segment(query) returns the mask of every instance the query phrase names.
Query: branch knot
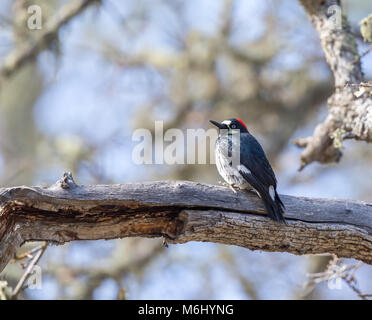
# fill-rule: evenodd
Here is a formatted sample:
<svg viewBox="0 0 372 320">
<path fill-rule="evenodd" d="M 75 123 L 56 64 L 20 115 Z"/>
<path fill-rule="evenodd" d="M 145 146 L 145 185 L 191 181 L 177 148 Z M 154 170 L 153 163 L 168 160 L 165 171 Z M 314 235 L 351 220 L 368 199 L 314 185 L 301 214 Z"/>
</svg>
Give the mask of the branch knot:
<svg viewBox="0 0 372 320">
<path fill-rule="evenodd" d="M 74 180 L 71 172 L 64 172 L 62 178 L 56 182 L 55 186 L 56 185 L 62 188 L 63 189 L 72 189 L 77 187 L 77 185 Z"/>
</svg>

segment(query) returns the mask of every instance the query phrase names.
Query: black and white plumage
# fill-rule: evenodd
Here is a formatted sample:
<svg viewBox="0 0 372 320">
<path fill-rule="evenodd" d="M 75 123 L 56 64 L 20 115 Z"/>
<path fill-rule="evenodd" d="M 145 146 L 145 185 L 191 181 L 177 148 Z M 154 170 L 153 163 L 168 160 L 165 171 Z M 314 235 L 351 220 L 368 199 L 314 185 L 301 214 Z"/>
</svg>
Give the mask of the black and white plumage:
<svg viewBox="0 0 372 320">
<path fill-rule="evenodd" d="M 272 219 L 278 222 L 286 222 L 283 216 L 285 208 L 277 192 L 277 181 L 273 170 L 260 144 L 248 131 L 246 126 L 241 119 L 236 118 L 225 120 L 221 123 L 211 120 L 211 123 L 215 125 L 219 128 L 219 136 L 216 142 L 215 149 L 216 166 L 219 173 L 228 185 L 234 188 L 253 190 L 259 195 L 263 202 L 268 215 Z"/>
</svg>

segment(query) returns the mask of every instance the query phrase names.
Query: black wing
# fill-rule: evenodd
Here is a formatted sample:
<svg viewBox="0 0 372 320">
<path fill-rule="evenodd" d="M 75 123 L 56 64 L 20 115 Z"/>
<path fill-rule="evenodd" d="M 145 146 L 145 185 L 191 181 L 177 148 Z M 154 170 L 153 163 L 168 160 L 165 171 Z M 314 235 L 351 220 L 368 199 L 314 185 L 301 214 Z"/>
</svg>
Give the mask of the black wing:
<svg viewBox="0 0 372 320">
<path fill-rule="evenodd" d="M 275 175 L 269 162 L 261 146 L 253 136 L 250 134 L 243 138 L 241 145 L 241 150 L 240 159 L 241 165 L 239 169 L 239 172 L 247 181 L 260 195 L 264 203 L 267 212 L 270 218 L 278 222 L 282 221 L 285 222 L 283 215 L 285 208 L 276 190 L 277 182 Z M 270 195 L 270 187 L 272 187 L 274 192 Z"/>
</svg>

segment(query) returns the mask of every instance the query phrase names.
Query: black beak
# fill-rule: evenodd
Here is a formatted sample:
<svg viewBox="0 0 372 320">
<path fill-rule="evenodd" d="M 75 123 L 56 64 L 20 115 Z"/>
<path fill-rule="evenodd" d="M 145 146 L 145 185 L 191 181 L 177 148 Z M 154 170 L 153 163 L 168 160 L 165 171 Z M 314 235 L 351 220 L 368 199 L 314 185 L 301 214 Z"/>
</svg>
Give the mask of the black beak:
<svg viewBox="0 0 372 320">
<path fill-rule="evenodd" d="M 220 129 L 228 129 L 228 126 L 225 124 L 223 124 L 213 120 L 210 120 L 211 123 L 216 126 Z"/>
</svg>

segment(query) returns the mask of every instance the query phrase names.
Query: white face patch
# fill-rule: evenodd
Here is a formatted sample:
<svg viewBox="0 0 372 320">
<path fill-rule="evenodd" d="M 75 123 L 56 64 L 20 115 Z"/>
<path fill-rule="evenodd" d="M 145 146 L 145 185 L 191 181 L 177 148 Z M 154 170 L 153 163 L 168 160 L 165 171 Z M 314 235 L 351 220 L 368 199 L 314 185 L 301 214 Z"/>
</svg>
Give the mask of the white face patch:
<svg viewBox="0 0 372 320">
<path fill-rule="evenodd" d="M 275 190 L 273 186 L 270 186 L 269 188 L 269 192 L 272 199 L 275 200 Z"/>
<path fill-rule="evenodd" d="M 221 123 L 227 125 L 228 127 L 231 123 L 231 121 L 230 120 L 225 120 Z"/>
</svg>

